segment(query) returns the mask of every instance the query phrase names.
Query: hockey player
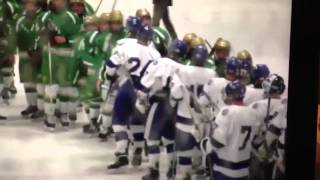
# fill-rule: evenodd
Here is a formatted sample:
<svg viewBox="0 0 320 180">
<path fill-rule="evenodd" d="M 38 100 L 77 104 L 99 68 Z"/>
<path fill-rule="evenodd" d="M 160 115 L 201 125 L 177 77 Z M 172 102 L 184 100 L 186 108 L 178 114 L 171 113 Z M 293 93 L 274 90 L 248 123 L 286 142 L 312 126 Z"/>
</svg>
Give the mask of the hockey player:
<svg viewBox="0 0 320 180">
<path fill-rule="evenodd" d="M 237 54 L 237 58 L 242 61 L 248 61 L 252 66 L 253 64 L 252 57 L 249 51 L 247 50 L 241 50 L 243 51 L 239 51 Z"/>
<path fill-rule="evenodd" d="M 268 66 L 264 64 L 257 64 L 253 72 L 254 77 L 253 75 L 254 80 L 252 80 L 252 84 L 247 85 L 246 94 L 244 99 L 244 103 L 245 105 L 249 105 L 253 103 L 254 102 L 264 99 L 265 97 L 264 89 L 262 87 L 262 82 L 269 76 L 270 72 Z M 242 63 L 246 63 L 247 64 L 245 61 L 242 61 Z M 244 74 L 246 74 L 245 72 Z"/>
<path fill-rule="evenodd" d="M 249 180 L 249 172 L 250 158 L 252 146 L 251 144 L 258 133 L 259 133 L 262 122 L 258 118 L 255 111 L 243 104 L 243 100 L 246 90 L 245 86 L 238 81 L 229 82 L 225 89 L 225 97 L 226 101 L 231 103 L 232 105 L 222 108 L 212 125 L 211 131 L 208 139 L 204 139 L 201 143 L 201 147 L 208 152 L 213 151 L 218 155 L 213 163 L 213 175 L 215 180 Z"/>
<path fill-rule="evenodd" d="M 134 108 L 136 101 L 136 97 L 135 90 L 141 89 L 140 78 L 149 64 L 154 60 L 160 58 L 160 54 L 156 51 L 148 46 L 152 39 L 153 33 L 151 27 L 146 25 L 138 31 L 138 43 L 129 43 L 120 47 L 120 48 L 115 49 L 114 53 L 107 62 L 106 75 L 111 82 L 111 83 L 115 81 L 118 70 L 124 72 L 125 78 L 120 80 L 120 87 L 117 93 L 113 109 L 112 120 L 112 126 L 115 132 L 116 146 L 116 161 L 112 164 L 108 166 L 108 170 L 111 171 L 117 170 L 127 166 L 129 162 L 128 157 L 128 151 L 129 135 L 127 126 L 129 125 L 133 138 L 134 148 L 134 155 L 132 165 L 136 166 L 141 164 L 141 155 L 144 142 L 144 136 L 143 134 L 144 128 L 141 123 L 142 117 L 145 112 L 141 112 Z"/>
<path fill-rule="evenodd" d="M 190 179 L 190 171 L 192 167 L 192 158 L 194 154 L 194 148 L 196 147 L 198 139 L 199 138 L 195 130 L 196 124 L 199 124 L 201 120 L 195 112 L 199 112 L 198 111 L 199 106 L 197 102 L 200 94 L 201 94 L 203 87 L 212 77 L 215 77 L 215 73 L 213 70 L 205 68 L 205 64 L 208 57 L 208 52 L 205 46 L 198 46 L 194 48 L 192 56 L 192 66 L 186 66 L 182 69 L 175 73 L 172 79 L 171 87 L 170 91 L 172 103 L 173 106 L 177 105 L 176 130 L 176 135 L 175 139 L 176 149 L 178 157 L 178 163 L 181 176 L 186 179 Z"/>
<path fill-rule="evenodd" d="M 220 38 L 218 38 L 214 45 L 213 49 L 211 50 L 210 55 L 211 57 L 213 54 L 213 60 L 215 64 L 215 70 L 219 77 L 224 77 L 224 72 L 226 64 L 226 62 L 230 54 L 231 48 L 230 42 L 224 39 Z"/>
<path fill-rule="evenodd" d="M 110 136 L 113 131 L 111 127 L 112 106 L 113 106 L 116 93 L 115 91 L 107 89 L 110 88 L 114 89 L 117 86 L 118 82 L 114 82 L 111 88 L 110 84 L 104 84 L 105 87 L 107 87 L 106 89 L 102 88 L 100 88 L 106 92 L 101 92 L 104 99 L 104 102 L 101 107 L 101 113 L 102 121 L 99 130 L 99 137 L 103 140 L 104 140 L 109 136 Z M 129 16 L 126 23 L 126 28 L 128 32 L 128 37 L 122 39 L 118 41 L 115 50 L 115 52 L 118 47 L 119 48 L 124 45 L 126 46 L 128 44 L 137 42 L 137 36 L 138 32 L 142 26 L 139 18 L 131 16 Z"/>
<path fill-rule="evenodd" d="M 25 91 L 27 103 L 27 108 L 21 112 L 21 116 L 30 116 L 38 110 L 37 105 L 37 99 L 36 86 L 40 72 L 41 62 L 41 51 L 39 39 L 40 39 L 39 32 L 39 26 L 37 20 L 37 16 L 40 12 L 40 8 L 37 0 L 24 0 L 23 4 L 25 13 L 18 20 L 15 28 L 16 34 L 16 42 L 19 52 L 19 71 L 21 83 L 23 82 Z"/>
<path fill-rule="evenodd" d="M 13 30 L 11 24 L 7 20 L 5 14 L 5 8 L 4 10 L 1 3 L 0 8 L 0 28 L 1 26 L 0 33 L 0 90 L 3 100 L 8 101 L 9 97 L 9 92 L 10 86 L 12 82 L 12 78 L 11 74 L 13 70 L 12 67 L 14 63 L 14 58 L 15 48 L 14 41 L 15 43 Z M 0 115 L 0 120 L 6 120 L 6 117 Z M 4 96 L 4 94 L 8 94 L 8 96 Z"/>
<path fill-rule="evenodd" d="M 84 19 L 84 23 L 83 25 L 85 30 L 81 33 L 84 33 L 79 43 L 75 47 L 74 54 L 75 62 L 73 65 L 77 67 L 76 70 L 77 70 L 74 80 L 79 81 L 73 85 L 77 86 L 79 91 L 79 98 L 76 94 L 72 97 L 69 97 L 70 105 L 72 104 L 69 115 L 69 119 L 74 122 L 77 118 L 76 113 L 76 109 L 79 99 L 81 103 L 88 104 L 99 104 L 101 100 L 99 99 L 100 95 L 95 88 L 96 80 L 99 74 L 99 70 L 103 62 L 102 55 L 97 53 L 95 50 L 96 46 L 95 43 L 95 39 L 99 33 L 98 29 L 99 25 L 99 18 L 93 15 L 94 16 L 86 16 Z M 90 115 L 95 113 L 89 113 L 88 115 L 90 122 L 98 120 L 96 116 Z M 89 131 L 89 129 L 93 130 L 95 127 L 92 122 L 85 126 Z M 89 127 L 94 126 L 91 128 Z"/>
<path fill-rule="evenodd" d="M 91 5 L 84 0 L 68 0 L 69 9 L 80 17 L 81 23 L 82 24 L 84 19 L 83 19 L 84 17 L 94 15 L 94 11 Z"/>
<path fill-rule="evenodd" d="M 237 80 L 239 72 L 240 62 L 237 58 L 233 57 L 231 57 L 227 62 L 225 72 L 225 78 L 219 77 L 214 77 L 210 79 L 206 85 L 205 83 L 204 89 L 199 101 L 200 105 L 204 107 L 208 107 L 212 109 L 213 111 L 213 116 L 216 116 L 217 114 L 223 107 L 228 105 L 224 98 L 225 94 L 224 95 L 224 90 L 227 84 L 233 81 Z"/>
<path fill-rule="evenodd" d="M 154 26 L 153 29 L 154 33 L 153 40 L 151 46 L 152 46 L 159 51 L 162 57 L 165 57 L 167 54 L 167 49 L 170 42 L 171 41 L 169 33 L 164 29 L 158 26 Z M 138 9 L 136 12 L 136 16 L 140 18 L 142 22 L 143 26 L 144 25 L 146 24 L 151 26 L 152 24 L 152 19 L 150 13 L 147 9 Z"/>
<path fill-rule="evenodd" d="M 160 142 L 162 141 L 165 147 L 168 159 L 169 166 L 167 168 L 167 178 L 171 180 L 174 176 L 175 168 L 174 145 L 175 119 L 174 121 L 176 110 L 170 105 L 169 96 L 170 88 L 169 86 L 173 73 L 184 66 L 178 63 L 185 55 L 187 48 L 186 44 L 181 40 L 174 40 L 168 49 L 168 58 L 161 58 L 153 62 L 146 70 L 141 80 L 141 84 L 144 86 L 148 93 L 149 100 L 150 108 L 146 124 L 145 140 L 147 139 L 149 163 L 149 173 L 142 177 L 143 180 L 152 180 L 159 179 L 160 175 L 159 170 Z"/>
<path fill-rule="evenodd" d="M 42 38 L 44 42 L 44 56 L 42 64 L 42 80 L 45 85 L 45 111 L 46 115 L 45 126 L 51 131 L 55 129 L 56 123 L 54 114 L 56 107 L 57 97 L 60 102 L 60 110 L 62 114 L 61 121 L 61 125 L 64 127 L 69 127 L 70 123 L 68 118 L 69 96 L 74 96 L 74 89 L 69 87 L 71 86 L 74 75 L 74 70 L 70 68 L 69 64 L 74 62 L 74 58 L 72 56 L 72 45 L 71 43 L 75 35 L 79 32 L 80 28 L 78 17 L 66 9 L 66 0 L 51 0 L 51 9 L 42 16 L 41 20 Z"/>
<path fill-rule="evenodd" d="M 287 115 L 287 99 L 283 99 L 281 103 L 282 103 L 281 107 L 279 109 L 279 115 L 270 122 L 270 125 L 266 134 L 266 141 L 265 143 L 267 151 L 271 151 L 273 147 L 271 146 L 276 146 L 275 149 L 274 156 L 275 162 L 272 175 L 272 180 L 278 179 L 276 180 L 284 179 L 285 173 L 285 162 L 284 164 L 285 158 L 285 142 L 286 136 L 287 118 L 286 113 Z"/>
<path fill-rule="evenodd" d="M 264 93 L 266 98 L 262 100 L 255 102 L 250 105 L 256 112 L 260 120 L 264 122 L 260 140 L 254 147 L 254 152 L 255 158 L 262 162 L 254 162 L 258 165 L 253 164 L 254 166 L 251 173 L 253 176 L 257 176 L 261 178 L 261 176 L 266 179 L 271 179 L 273 167 L 274 161 L 273 163 L 272 152 L 274 151 L 265 150 L 265 146 L 261 146 L 265 140 L 264 136 L 267 130 L 270 126 L 271 121 L 276 118 L 280 115 L 279 110 L 281 110 L 282 104 L 282 100 L 281 96 L 285 89 L 285 85 L 284 81 L 282 77 L 276 74 L 272 74 L 265 80 L 264 80 L 262 85 L 264 90 Z M 254 173 L 259 171 L 263 173 L 261 175 Z"/>
</svg>

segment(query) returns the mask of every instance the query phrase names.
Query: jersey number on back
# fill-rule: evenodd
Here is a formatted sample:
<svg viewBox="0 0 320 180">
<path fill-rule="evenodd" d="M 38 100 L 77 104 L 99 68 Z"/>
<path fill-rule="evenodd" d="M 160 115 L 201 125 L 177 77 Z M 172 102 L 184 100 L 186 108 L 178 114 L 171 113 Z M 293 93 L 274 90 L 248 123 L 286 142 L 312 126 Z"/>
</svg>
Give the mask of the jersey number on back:
<svg viewBox="0 0 320 180">
<path fill-rule="evenodd" d="M 132 66 L 129 71 L 130 73 L 135 71 L 139 68 L 140 64 L 140 60 L 137 58 L 130 58 L 128 61 L 131 66 L 132 64 Z"/>
<path fill-rule="evenodd" d="M 239 148 L 239 150 L 243 150 L 245 149 L 248 142 L 251 136 L 252 129 L 251 126 L 242 126 L 241 129 L 241 134 L 245 134 L 245 138 L 242 144 Z"/>
</svg>

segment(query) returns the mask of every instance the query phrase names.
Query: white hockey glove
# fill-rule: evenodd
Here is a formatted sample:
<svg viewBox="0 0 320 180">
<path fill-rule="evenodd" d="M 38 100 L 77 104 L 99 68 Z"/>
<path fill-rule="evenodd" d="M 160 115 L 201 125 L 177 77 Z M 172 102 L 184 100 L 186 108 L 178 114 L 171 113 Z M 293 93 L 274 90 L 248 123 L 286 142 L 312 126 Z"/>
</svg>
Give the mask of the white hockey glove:
<svg viewBox="0 0 320 180">
<path fill-rule="evenodd" d="M 200 141 L 202 137 L 201 138 L 202 135 L 198 126 L 196 125 L 195 124 L 192 128 L 191 133 L 193 135 L 197 142 L 201 142 Z"/>
</svg>

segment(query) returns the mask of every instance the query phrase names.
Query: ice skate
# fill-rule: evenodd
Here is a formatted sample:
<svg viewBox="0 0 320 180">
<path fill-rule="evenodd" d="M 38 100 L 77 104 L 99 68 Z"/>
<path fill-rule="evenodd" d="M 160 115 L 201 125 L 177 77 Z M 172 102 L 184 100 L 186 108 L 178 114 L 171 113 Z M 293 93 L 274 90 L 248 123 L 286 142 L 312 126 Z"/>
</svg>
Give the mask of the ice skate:
<svg viewBox="0 0 320 180">
<path fill-rule="evenodd" d="M 48 131 L 53 132 L 55 131 L 56 125 L 55 123 L 51 123 L 46 119 L 44 122 L 45 127 Z"/>
<path fill-rule="evenodd" d="M 142 180 L 159 180 L 160 176 L 160 174 L 158 169 L 150 168 L 149 169 L 149 170 L 147 174 L 142 177 Z"/>
<path fill-rule="evenodd" d="M 133 155 L 132 160 L 131 162 L 132 166 L 136 167 L 141 165 L 142 163 L 142 148 L 138 148 L 134 151 Z"/>
<path fill-rule="evenodd" d="M 31 114 L 30 118 L 33 119 L 37 119 L 45 117 L 45 114 L 43 110 L 39 110 L 38 108 L 38 110 Z"/>
<path fill-rule="evenodd" d="M 107 141 L 110 136 L 114 133 L 112 128 L 110 127 L 106 128 L 108 129 L 104 129 L 99 132 L 98 136 L 101 140 L 102 141 Z"/>
<path fill-rule="evenodd" d="M 120 173 L 120 172 L 128 167 L 129 161 L 126 155 L 116 155 L 116 161 L 112 164 L 108 165 L 107 170 L 110 173 Z"/>
<path fill-rule="evenodd" d="M 70 123 L 68 117 L 68 115 L 66 114 L 61 114 L 60 122 L 61 124 L 64 129 L 68 129 L 70 127 Z"/>
<path fill-rule="evenodd" d="M 7 120 L 7 117 L 0 115 L 0 120 Z"/>
<path fill-rule="evenodd" d="M 37 106 L 28 106 L 26 109 L 21 112 L 21 115 L 25 117 L 27 117 L 32 116 L 37 110 L 38 112 Z"/>
</svg>

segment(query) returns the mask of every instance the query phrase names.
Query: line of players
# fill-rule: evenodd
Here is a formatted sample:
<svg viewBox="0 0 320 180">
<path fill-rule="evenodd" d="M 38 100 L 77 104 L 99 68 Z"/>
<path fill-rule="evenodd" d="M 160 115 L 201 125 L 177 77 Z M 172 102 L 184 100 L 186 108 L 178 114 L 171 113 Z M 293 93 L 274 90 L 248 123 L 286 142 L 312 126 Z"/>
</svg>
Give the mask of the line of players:
<svg viewBox="0 0 320 180">
<path fill-rule="evenodd" d="M 113 133 L 116 141 L 115 162 L 108 166 L 108 172 L 121 169 L 129 164 L 129 148 L 134 153 L 131 162 L 132 166 L 141 166 L 143 150 L 147 151 L 149 162 L 149 172 L 141 179 L 160 179 L 159 164 L 160 146 L 165 147 L 168 164 L 166 175 L 168 179 L 174 179 L 177 171 L 181 179 L 190 179 L 192 175 L 203 176 L 210 174 L 216 179 L 249 179 L 260 178 L 271 179 L 284 173 L 283 161 L 284 157 L 283 151 L 286 123 L 286 99 L 281 97 L 285 89 L 284 81 L 281 76 L 271 73 L 266 65 L 253 65 L 250 53 L 245 50 L 238 53 L 237 57 L 230 57 L 231 43 L 221 38 L 216 41 L 212 50 L 208 52 L 204 40 L 193 33 L 186 34 L 182 40 L 173 40 L 169 45 L 170 39 L 167 32 L 158 27 L 150 27 L 151 21 L 150 13 L 144 9 L 137 10 L 136 17 L 129 17 L 124 28 L 122 12 L 118 11 L 102 14 L 99 18 L 91 14 L 84 1 L 78 0 L 51 0 L 48 11 L 37 0 L 24 0 L 23 5 L 24 13 L 16 20 L 4 24 L 14 23 L 14 30 L 4 36 L 12 38 L 7 40 L 11 46 L 2 60 L 12 68 L 12 53 L 18 47 L 20 60 L 19 67 L 21 80 L 24 84 L 28 106 L 21 114 L 26 117 L 37 118 L 44 118 L 45 126 L 50 130 L 55 130 L 58 121 L 66 129 L 77 119 L 76 110 L 80 103 L 84 105 L 90 122 L 82 128 L 86 134 L 99 132 L 99 138 L 106 139 Z M 5 89 L 9 89 L 12 82 L 12 69 L 8 72 L 1 62 L 1 71 Z M 209 167 L 209 171 L 202 168 Z"/>
</svg>

